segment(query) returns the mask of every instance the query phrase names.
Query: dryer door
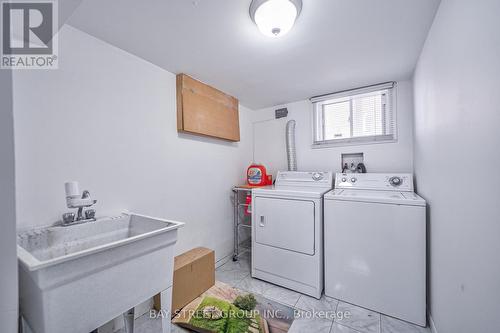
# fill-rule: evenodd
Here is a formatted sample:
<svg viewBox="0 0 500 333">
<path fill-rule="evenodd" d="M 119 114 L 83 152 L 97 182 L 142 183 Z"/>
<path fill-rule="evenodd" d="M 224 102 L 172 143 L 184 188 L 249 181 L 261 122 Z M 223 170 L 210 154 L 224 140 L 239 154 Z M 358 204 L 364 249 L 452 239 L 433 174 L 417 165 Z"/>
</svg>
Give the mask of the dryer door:
<svg viewBox="0 0 500 333">
<path fill-rule="evenodd" d="M 313 201 L 277 198 L 255 197 L 255 201 L 253 206 L 255 238 L 257 243 L 310 255 L 314 255 L 315 251 L 315 243 L 314 239 L 315 231 L 315 205 Z"/>
</svg>

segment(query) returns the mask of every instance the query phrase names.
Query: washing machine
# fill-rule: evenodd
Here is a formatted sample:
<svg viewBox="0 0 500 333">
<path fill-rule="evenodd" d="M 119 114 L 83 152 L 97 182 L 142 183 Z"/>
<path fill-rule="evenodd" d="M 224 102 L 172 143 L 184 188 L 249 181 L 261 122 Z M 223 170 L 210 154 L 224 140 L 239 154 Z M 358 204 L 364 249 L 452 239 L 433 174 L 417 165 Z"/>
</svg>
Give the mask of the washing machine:
<svg viewBox="0 0 500 333">
<path fill-rule="evenodd" d="M 275 185 L 262 188 L 257 188 L 252 191 L 252 277 L 270 282 L 316 298 L 320 298 L 323 290 L 324 273 L 323 268 L 323 195 L 332 188 L 333 176 L 332 172 L 306 172 L 282 171 L 277 174 Z"/>
<path fill-rule="evenodd" d="M 335 174 L 335 189 L 324 195 L 325 233 L 325 295 L 423 326 L 426 326 L 426 202 L 414 192 L 412 174 Z"/>
</svg>

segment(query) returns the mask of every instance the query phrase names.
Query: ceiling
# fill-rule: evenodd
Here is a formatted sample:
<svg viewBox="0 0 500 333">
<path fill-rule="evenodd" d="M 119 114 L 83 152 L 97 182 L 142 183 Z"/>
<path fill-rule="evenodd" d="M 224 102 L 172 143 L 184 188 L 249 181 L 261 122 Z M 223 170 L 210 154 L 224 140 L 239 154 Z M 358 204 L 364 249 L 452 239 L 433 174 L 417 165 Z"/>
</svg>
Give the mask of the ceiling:
<svg viewBox="0 0 500 333">
<path fill-rule="evenodd" d="M 174 73 L 186 73 L 238 98 L 243 105 L 255 109 L 306 99 L 311 96 L 393 80 L 410 79 L 440 0 L 303 0 L 303 9 L 292 31 L 279 39 L 272 39 L 261 34 L 250 18 L 248 12 L 250 0 L 150 0 L 146 1 L 128 0 L 86 0 L 79 5 L 67 22 L 71 25 L 81 30 Z"/>
</svg>

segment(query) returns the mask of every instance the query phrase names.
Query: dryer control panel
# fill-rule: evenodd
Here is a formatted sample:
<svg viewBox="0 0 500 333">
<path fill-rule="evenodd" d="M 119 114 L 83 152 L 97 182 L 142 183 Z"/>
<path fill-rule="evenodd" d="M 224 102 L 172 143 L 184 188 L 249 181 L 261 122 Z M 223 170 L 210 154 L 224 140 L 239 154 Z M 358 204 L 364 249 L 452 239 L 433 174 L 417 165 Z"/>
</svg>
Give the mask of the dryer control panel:
<svg viewBox="0 0 500 333">
<path fill-rule="evenodd" d="M 403 192 L 413 192 L 414 190 L 412 174 L 403 174 L 399 173 L 395 174 L 375 173 L 358 173 L 360 174 L 352 173 L 347 174 L 345 173 L 337 173 L 335 180 L 335 188 L 349 189 L 380 190 L 391 190 Z"/>
<path fill-rule="evenodd" d="M 290 171 L 278 171 L 275 184 L 277 186 L 305 186 L 320 187 L 331 188 L 333 180 L 333 172 L 324 172 L 318 171 L 312 172 Z"/>
</svg>

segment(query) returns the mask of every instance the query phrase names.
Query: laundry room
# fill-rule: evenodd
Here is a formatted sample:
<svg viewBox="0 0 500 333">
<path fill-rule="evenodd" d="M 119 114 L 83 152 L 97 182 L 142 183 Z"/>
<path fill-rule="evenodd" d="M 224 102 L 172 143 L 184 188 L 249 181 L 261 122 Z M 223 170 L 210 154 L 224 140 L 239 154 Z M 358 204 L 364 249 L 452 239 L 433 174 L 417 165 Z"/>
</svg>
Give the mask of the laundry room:
<svg viewBox="0 0 500 333">
<path fill-rule="evenodd" d="M 0 333 L 496 333 L 500 331 L 500 264 L 500 212 L 499 135 L 500 113 L 500 0 L 146 0 L 4 0 L 0 2 L 0 213 Z"/>
</svg>

